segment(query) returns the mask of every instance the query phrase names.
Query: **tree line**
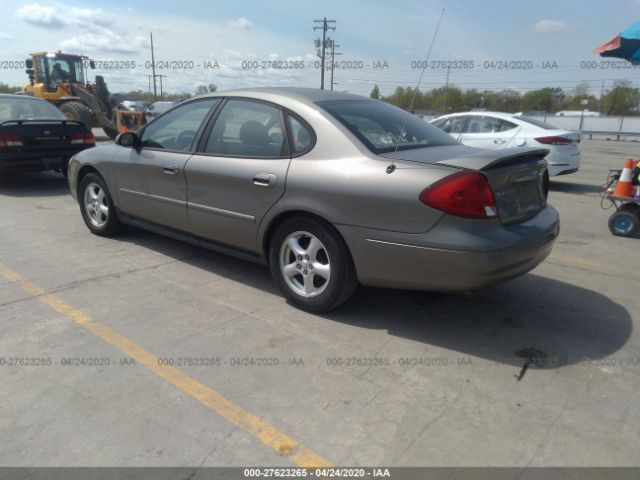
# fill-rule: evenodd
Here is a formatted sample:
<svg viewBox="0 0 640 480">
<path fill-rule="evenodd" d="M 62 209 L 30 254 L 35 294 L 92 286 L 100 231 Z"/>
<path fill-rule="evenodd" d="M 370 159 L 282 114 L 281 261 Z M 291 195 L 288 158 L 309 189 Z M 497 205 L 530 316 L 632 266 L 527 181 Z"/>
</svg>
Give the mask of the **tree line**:
<svg viewBox="0 0 640 480">
<path fill-rule="evenodd" d="M 147 101 L 152 102 L 158 100 L 164 100 L 168 101 L 179 100 L 184 100 L 190 98 L 195 95 L 199 95 L 207 93 L 211 93 L 217 91 L 217 86 L 213 83 L 205 85 L 199 85 L 194 92 L 189 92 L 171 93 L 163 92 L 162 99 L 158 93 L 158 99 L 154 98 L 153 93 L 141 90 L 136 90 L 124 92 L 112 92 L 124 100 L 143 101 Z M 0 82 L 0 93 L 15 93 L 21 91 L 22 87 L 13 86 Z"/>
<path fill-rule="evenodd" d="M 626 116 L 640 115 L 640 89 L 632 87 L 629 81 L 620 80 L 615 82 L 612 88 L 604 92 L 600 99 L 589 93 L 589 84 L 582 82 L 569 92 L 559 88 L 547 87 L 522 93 L 512 89 L 497 91 L 471 89 L 463 90 L 454 85 L 441 87 L 426 91 L 422 91 L 411 87 L 397 87 L 392 94 L 387 96 L 381 95 L 379 87 L 375 85 L 370 94 L 372 98 L 380 99 L 404 109 L 410 109 L 414 111 L 432 111 L 439 114 L 469 111 L 474 108 L 515 113 L 516 112 L 544 112 L 553 113 L 564 110 L 583 110 L 600 111 L 603 115 Z"/>
</svg>

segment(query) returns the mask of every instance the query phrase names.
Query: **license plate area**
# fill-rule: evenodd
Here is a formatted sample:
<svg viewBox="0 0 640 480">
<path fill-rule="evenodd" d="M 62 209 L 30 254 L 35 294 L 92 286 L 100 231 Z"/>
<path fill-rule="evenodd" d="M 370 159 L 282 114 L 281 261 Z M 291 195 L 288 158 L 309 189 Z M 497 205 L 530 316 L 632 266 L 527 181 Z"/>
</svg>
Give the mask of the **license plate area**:
<svg viewBox="0 0 640 480">
<path fill-rule="evenodd" d="M 497 189 L 494 193 L 499 213 L 502 223 L 512 223 L 523 220 L 533 215 L 541 210 L 546 203 L 546 198 L 544 192 L 543 178 L 544 171 L 527 175 L 528 178 L 518 178 L 502 188 Z"/>
</svg>

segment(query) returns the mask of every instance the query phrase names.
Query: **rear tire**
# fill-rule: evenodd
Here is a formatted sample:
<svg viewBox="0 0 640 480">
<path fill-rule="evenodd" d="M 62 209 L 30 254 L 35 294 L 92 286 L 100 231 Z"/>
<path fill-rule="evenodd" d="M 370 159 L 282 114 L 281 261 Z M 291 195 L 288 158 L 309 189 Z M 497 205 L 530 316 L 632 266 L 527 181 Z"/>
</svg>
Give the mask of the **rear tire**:
<svg viewBox="0 0 640 480">
<path fill-rule="evenodd" d="M 85 105 L 81 103 L 77 102 L 65 102 L 58 107 L 64 113 L 67 118 L 71 120 L 75 120 L 81 122 L 85 127 L 91 131 L 93 123 L 93 114 L 91 110 Z"/>
<path fill-rule="evenodd" d="M 324 312 L 334 309 L 351 297 L 357 288 L 358 283 L 352 258 L 344 241 L 333 226 L 315 218 L 299 216 L 284 221 L 275 231 L 271 239 L 269 254 L 269 262 L 273 279 L 290 303 L 299 308 L 311 312 Z"/>
<path fill-rule="evenodd" d="M 78 199 L 82 216 L 87 227 L 92 233 L 102 236 L 112 236 L 121 232 L 125 229 L 125 225 L 121 223 L 106 184 L 102 178 L 97 173 L 90 173 L 82 178 L 80 185 Z"/>
</svg>

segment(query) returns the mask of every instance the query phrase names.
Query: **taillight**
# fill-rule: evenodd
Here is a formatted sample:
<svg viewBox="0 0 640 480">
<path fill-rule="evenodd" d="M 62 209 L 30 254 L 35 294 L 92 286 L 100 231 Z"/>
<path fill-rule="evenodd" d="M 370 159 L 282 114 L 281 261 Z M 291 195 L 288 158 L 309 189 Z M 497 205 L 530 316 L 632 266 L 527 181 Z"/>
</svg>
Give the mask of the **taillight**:
<svg viewBox="0 0 640 480">
<path fill-rule="evenodd" d="M 24 145 L 22 140 L 20 136 L 16 135 L 0 135 L 0 148 L 13 147 L 19 147 Z"/>
<path fill-rule="evenodd" d="M 540 143 L 552 145 L 567 145 L 572 143 L 574 141 L 571 139 L 566 137 L 556 136 L 548 136 L 546 137 L 538 137 L 534 139 Z"/>
<path fill-rule="evenodd" d="M 87 132 L 83 133 L 73 134 L 71 137 L 71 144 L 95 144 L 95 139 L 94 135 L 90 132 Z"/>
<path fill-rule="evenodd" d="M 461 172 L 449 176 L 424 189 L 419 196 L 421 202 L 431 207 L 453 215 L 476 218 L 491 218 L 497 216 L 497 209 L 495 199 L 490 186 L 485 176 L 476 172 Z"/>
</svg>

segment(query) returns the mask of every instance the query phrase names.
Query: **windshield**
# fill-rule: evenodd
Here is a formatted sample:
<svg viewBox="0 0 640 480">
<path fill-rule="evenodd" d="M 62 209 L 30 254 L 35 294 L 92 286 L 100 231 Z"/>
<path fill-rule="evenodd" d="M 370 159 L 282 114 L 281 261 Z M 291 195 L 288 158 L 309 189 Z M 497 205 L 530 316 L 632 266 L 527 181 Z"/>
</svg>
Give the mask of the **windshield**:
<svg viewBox="0 0 640 480">
<path fill-rule="evenodd" d="M 17 120 L 37 120 L 42 119 L 49 120 L 53 119 L 58 120 L 62 120 L 66 119 L 65 115 L 54 106 L 47 102 L 28 98 L 0 98 L 0 121 Z"/>
<path fill-rule="evenodd" d="M 516 118 L 521 120 L 544 129 L 550 130 L 554 130 L 558 129 L 558 128 L 552 125 L 536 119 L 531 117 L 523 116 L 518 116 L 514 118 Z"/>
<path fill-rule="evenodd" d="M 329 113 L 344 125 L 366 145 L 373 153 L 386 153 L 396 149 L 401 150 L 458 144 L 452 137 L 421 119 L 397 107 L 376 100 L 341 100 L 318 102 L 318 105 Z"/>
</svg>

